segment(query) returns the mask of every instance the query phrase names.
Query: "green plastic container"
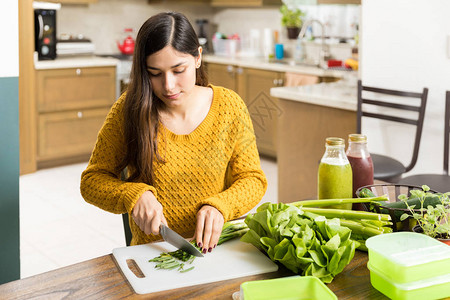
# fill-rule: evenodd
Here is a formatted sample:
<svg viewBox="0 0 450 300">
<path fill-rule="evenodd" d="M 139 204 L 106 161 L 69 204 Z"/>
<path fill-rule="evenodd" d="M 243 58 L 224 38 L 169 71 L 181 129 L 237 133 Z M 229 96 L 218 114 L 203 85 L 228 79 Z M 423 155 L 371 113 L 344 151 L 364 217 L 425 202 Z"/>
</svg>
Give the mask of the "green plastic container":
<svg viewBox="0 0 450 300">
<path fill-rule="evenodd" d="M 397 232 L 370 237 L 366 242 L 370 265 L 386 278 L 397 283 L 409 283 L 443 275 L 448 275 L 450 272 L 450 246 L 423 234 L 408 232 Z"/>
<path fill-rule="evenodd" d="M 279 299 L 288 300 L 302 300 L 306 299 L 331 300 L 338 300 L 336 296 L 321 280 L 316 277 L 310 276 L 293 276 L 281 278 L 246 282 L 241 284 L 240 293 L 240 300 L 264 300 L 268 299 L 275 300 Z"/>
<path fill-rule="evenodd" d="M 388 297 L 394 300 L 409 300 L 440 299 L 445 298 L 450 296 L 450 274 L 448 269 L 447 272 L 448 274 L 408 283 L 398 283 L 386 277 L 385 273 L 373 267 L 369 261 L 368 268 L 370 271 L 370 279 L 373 287 Z"/>
</svg>

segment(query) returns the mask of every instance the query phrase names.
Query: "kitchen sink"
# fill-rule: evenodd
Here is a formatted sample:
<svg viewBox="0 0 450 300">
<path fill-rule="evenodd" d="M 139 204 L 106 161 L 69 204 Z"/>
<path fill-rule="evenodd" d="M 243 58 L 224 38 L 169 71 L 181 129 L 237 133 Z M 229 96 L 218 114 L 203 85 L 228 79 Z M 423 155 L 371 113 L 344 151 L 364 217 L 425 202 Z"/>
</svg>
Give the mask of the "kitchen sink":
<svg viewBox="0 0 450 300">
<path fill-rule="evenodd" d="M 284 59 L 282 60 L 272 60 L 269 62 L 275 63 L 292 66 L 296 66 L 309 67 L 317 68 L 325 70 L 331 70 L 348 71 L 352 71 L 352 69 L 341 66 L 331 67 L 324 67 L 319 64 L 320 63 L 315 63 L 312 61 L 306 61 L 298 62 L 291 59 Z"/>
<path fill-rule="evenodd" d="M 310 67 L 321 68 L 319 64 L 320 63 L 315 63 L 311 61 L 306 61 L 300 62 L 292 60 L 274 60 L 270 62 L 276 63 L 293 66 L 301 66 Z"/>
</svg>

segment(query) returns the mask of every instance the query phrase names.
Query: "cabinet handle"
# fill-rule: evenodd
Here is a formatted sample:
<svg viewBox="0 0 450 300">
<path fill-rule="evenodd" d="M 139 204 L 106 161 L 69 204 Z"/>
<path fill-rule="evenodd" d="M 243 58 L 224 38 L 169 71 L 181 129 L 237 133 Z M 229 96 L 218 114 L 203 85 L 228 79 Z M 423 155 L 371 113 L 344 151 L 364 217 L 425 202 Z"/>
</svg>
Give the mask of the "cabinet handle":
<svg viewBox="0 0 450 300">
<path fill-rule="evenodd" d="M 227 67 L 227 71 L 230 73 L 232 73 L 234 70 L 233 66 L 229 65 Z"/>
<path fill-rule="evenodd" d="M 278 84 L 279 86 L 283 86 L 284 82 L 284 80 L 282 79 L 278 79 Z"/>
<path fill-rule="evenodd" d="M 83 114 L 80 110 L 78 113 L 77 111 L 77 116 L 78 118 L 82 118 L 83 116 Z"/>
<path fill-rule="evenodd" d="M 243 68 L 239 67 L 236 69 L 236 73 L 238 74 L 242 74 L 243 72 Z"/>
<path fill-rule="evenodd" d="M 273 85 L 278 86 L 278 79 L 273 79 Z"/>
<path fill-rule="evenodd" d="M 76 74 L 79 75 L 81 75 L 81 69 L 77 68 L 76 70 Z"/>
</svg>

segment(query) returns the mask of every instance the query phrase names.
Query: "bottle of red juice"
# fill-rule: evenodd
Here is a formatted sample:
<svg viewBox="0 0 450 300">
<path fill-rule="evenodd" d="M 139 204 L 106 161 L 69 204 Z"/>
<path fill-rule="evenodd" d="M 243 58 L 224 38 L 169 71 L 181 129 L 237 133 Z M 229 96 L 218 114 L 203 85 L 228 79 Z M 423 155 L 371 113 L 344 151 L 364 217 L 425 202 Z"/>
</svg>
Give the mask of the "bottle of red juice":
<svg viewBox="0 0 450 300">
<path fill-rule="evenodd" d="M 372 159 L 368 150 L 367 143 L 367 136 L 360 134 L 350 134 L 348 139 L 349 145 L 346 154 L 352 168 L 353 180 L 353 197 L 356 197 L 356 190 L 360 187 L 373 184 L 374 177 L 373 164 Z M 354 203 L 352 210 L 364 210 L 363 205 L 359 203 Z"/>
</svg>

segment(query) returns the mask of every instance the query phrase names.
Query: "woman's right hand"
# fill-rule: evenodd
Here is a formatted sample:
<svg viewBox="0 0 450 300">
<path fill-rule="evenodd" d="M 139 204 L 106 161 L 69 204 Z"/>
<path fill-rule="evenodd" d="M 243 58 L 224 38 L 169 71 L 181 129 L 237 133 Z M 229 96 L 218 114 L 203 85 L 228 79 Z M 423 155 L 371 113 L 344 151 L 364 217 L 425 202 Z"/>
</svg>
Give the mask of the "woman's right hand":
<svg viewBox="0 0 450 300">
<path fill-rule="evenodd" d="M 167 226 L 167 222 L 164 216 L 162 206 L 151 191 L 145 191 L 141 196 L 136 203 L 132 211 L 132 217 L 140 229 L 147 235 L 152 234 L 156 235 L 159 234 L 160 224 L 163 223 Z"/>
</svg>

